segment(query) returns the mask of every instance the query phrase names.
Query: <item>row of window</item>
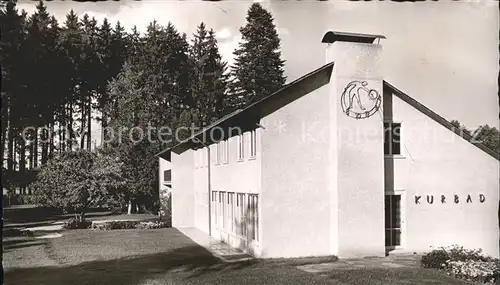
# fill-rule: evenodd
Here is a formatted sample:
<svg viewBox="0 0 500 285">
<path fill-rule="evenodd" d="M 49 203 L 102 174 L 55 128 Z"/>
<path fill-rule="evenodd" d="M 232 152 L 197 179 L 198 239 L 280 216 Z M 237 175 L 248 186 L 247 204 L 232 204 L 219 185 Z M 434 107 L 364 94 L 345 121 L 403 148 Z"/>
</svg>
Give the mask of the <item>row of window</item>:
<svg viewBox="0 0 500 285">
<path fill-rule="evenodd" d="M 212 191 L 211 208 L 212 221 L 217 228 L 245 238 L 258 241 L 259 239 L 259 223 L 258 200 L 258 194 L 250 194 L 219 191 Z"/>
<path fill-rule="evenodd" d="M 392 123 L 386 122 L 384 125 L 384 155 L 402 155 L 401 148 L 401 123 Z M 229 144 L 228 140 L 222 140 L 216 144 L 215 151 L 215 164 L 228 163 L 229 161 Z M 206 149 L 202 148 L 195 152 L 195 167 L 206 167 L 208 163 L 208 159 Z M 257 146 L 256 131 L 252 130 L 249 134 L 248 138 L 249 140 L 249 151 L 248 158 L 255 158 L 257 151 Z M 241 134 L 237 136 L 237 160 L 240 161 L 244 159 L 246 155 L 245 150 L 245 136 Z"/>
<path fill-rule="evenodd" d="M 216 149 L 216 164 L 221 163 L 228 163 L 229 159 L 229 143 L 226 139 L 218 143 Z M 256 130 L 249 131 L 249 155 L 248 153 L 249 158 L 253 158 L 256 156 L 257 148 Z M 239 134 L 237 137 L 237 159 L 242 161 L 245 157 L 245 138 L 244 134 Z"/>
<path fill-rule="evenodd" d="M 240 161 L 244 160 L 245 157 L 251 158 L 255 158 L 257 153 L 257 140 L 256 129 L 249 132 L 248 136 L 241 134 L 236 137 L 237 149 L 236 147 L 237 155 L 237 160 Z M 230 154 L 229 147 L 229 141 L 226 139 L 218 142 L 215 146 L 215 153 L 213 154 L 215 158 L 215 164 L 228 163 Z M 195 167 L 206 167 L 208 164 L 208 159 L 207 152 L 206 148 L 202 148 L 195 151 Z M 246 155 L 246 141 L 248 141 L 249 146 L 248 150 L 250 152 Z"/>
</svg>

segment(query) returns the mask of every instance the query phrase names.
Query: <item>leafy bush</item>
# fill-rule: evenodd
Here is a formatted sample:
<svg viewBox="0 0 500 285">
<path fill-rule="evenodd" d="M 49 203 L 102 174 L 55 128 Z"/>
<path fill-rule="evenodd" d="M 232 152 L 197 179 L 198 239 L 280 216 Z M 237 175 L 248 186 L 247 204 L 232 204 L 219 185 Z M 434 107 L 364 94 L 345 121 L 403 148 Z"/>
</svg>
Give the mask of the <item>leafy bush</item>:
<svg viewBox="0 0 500 285">
<path fill-rule="evenodd" d="M 166 222 L 158 221 L 151 221 L 147 222 L 141 222 L 136 225 L 136 228 L 139 229 L 155 229 L 169 227 L 169 226 Z"/>
<path fill-rule="evenodd" d="M 106 230 L 125 229 L 134 229 L 138 221 L 106 221 L 108 222 L 99 223 L 95 223 L 93 229 L 98 230 Z"/>
<path fill-rule="evenodd" d="M 46 206 L 54 206 L 69 211 L 80 212 L 82 216 L 89 207 L 100 207 L 115 199 L 119 196 L 124 184 L 124 179 L 121 175 L 121 166 L 122 164 L 116 156 L 98 151 L 94 152 L 83 150 L 66 152 L 52 159 L 46 164 L 42 166 L 37 174 L 35 183 L 33 185 L 33 196 L 35 204 Z"/>
<path fill-rule="evenodd" d="M 126 229 L 156 229 L 161 228 L 170 227 L 169 223 L 161 221 L 106 221 L 108 222 L 96 223 L 94 224 L 93 229 L 98 230 L 105 230 Z"/>
<path fill-rule="evenodd" d="M 86 229 L 90 227 L 91 223 L 91 221 L 86 220 L 82 220 L 78 218 L 72 218 L 64 222 L 63 227 L 65 229 Z"/>
<path fill-rule="evenodd" d="M 422 256 L 421 265 L 426 268 L 433 268 L 446 271 L 450 275 L 463 279 L 480 282 L 488 282 L 492 283 L 500 281 L 500 262 L 496 259 L 483 255 L 481 249 L 466 249 L 462 246 L 455 245 L 448 247 L 442 247 L 432 251 Z"/>
<path fill-rule="evenodd" d="M 440 248 L 432 251 L 422 256 L 421 261 L 421 265 L 425 268 L 430 268 L 441 269 L 445 266 L 447 261 L 450 259 L 448 253 L 444 248 Z"/>
</svg>

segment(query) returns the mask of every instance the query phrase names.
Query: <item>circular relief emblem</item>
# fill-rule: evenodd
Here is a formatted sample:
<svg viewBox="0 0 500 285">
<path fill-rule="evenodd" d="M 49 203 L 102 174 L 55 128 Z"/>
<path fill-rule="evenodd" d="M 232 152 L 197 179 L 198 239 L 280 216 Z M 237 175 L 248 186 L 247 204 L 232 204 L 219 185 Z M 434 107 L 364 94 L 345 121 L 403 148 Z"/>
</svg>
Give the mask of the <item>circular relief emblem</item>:
<svg viewBox="0 0 500 285">
<path fill-rule="evenodd" d="M 369 117 L 376 113 L 379 109 L 381 105 L 381 97 L 378 91 L 374 89 L 370 89 L 367 87 L 368 83 L 367 81 L 351 81 L 345 88 L 341 96 L 341 103 L 343 112 L 347 115 L 354 118 L 359 119 L 364 119 Z"/>
</svg>

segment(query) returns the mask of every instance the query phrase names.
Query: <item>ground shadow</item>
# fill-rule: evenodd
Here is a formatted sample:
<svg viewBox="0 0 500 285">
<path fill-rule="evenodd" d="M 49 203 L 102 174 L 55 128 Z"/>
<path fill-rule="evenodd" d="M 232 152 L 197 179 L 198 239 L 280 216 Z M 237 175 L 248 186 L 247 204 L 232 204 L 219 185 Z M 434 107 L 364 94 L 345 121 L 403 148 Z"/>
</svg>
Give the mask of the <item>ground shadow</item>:
<svg viewBox="0 0 500 285">
<path fill-rule="evenodd" d="M 15 239 L 17 240 L 13 240 L 3 241 L 3 252 L 8 252 L 12 250 L 22 248 L 34 246 L 44 245 L 46 241 L 40 240 L 36 240 L 32 239 L 26 240 L 28 239 Z"/>
<path fill-rule="evenodd" d="M 43 226 L 54 222 L 68 219 L 74 217 L 74 213 L 67 214 L 63 214 L 60 210 L 46 207 L 34 207 L 14 208 L 4 208 L 3 216 L 4 220 L 4 227 L 36 226 Z M 88 218 L 103 217 L 112 215 L 116 215 L 116 213 L 107 209 L 89 209 L 85 216 Z"/>
<path fill-rule="evenodd" d="M 170 272 L 173 274 L 180 273 L 182 278 L 191 278 L 199 276 L 205 273 L 227 269 L 230 267 L 231 270 L 239 269 L 254 264 L 250 261 L 227 264 L 222 262 L 205 249 L 198 246 L 189 246 L 166 252 L 140 256 L 131 258 L 126 258 L 103 261 L 92 261 L 73 266 L 55 267 L 23 268 L 8 270 L 4 275 L 5 284 L 36 284 L 41 285 L 45 284 L 49 285 L 83 284 L 132 285 L 141 283 L 146 278 L 159 274 Z"/>
</svg>

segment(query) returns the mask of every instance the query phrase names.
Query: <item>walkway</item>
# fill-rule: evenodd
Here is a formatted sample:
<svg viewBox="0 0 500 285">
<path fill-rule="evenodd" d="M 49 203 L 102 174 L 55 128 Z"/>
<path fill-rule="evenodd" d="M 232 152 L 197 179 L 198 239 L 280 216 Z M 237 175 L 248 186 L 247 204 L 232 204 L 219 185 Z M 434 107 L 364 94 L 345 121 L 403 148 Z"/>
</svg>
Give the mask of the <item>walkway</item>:
<svg viewBox="0 0 500 285">
<path fill-rule="evenodd" d="M 376 268 L 380 269 L 403 268 L 420 268 L 420 255 L 390 255 L 386 257 L 374 258 L 348 259 L 341 260 L 331 263 L 310 264 L 299 266 L 297 268 L 304 271 L 312 273 L 327 273 L 337 269 L 347 270 L 345 269 L 372 269 Z"/>
<path fill-rule="evenodd" d="M 196 228 L 192 227 L 182 227 L 177 229 L 182 233 L 201 246 L 205 248 L 211 252 L 215 256 L 219 258 L 225 262 L 238 262 L 253 259 L 251 255 L 245 253 L 238 249 L 232 247 L 211 237 L 206 233 Z"/>
</svg>

